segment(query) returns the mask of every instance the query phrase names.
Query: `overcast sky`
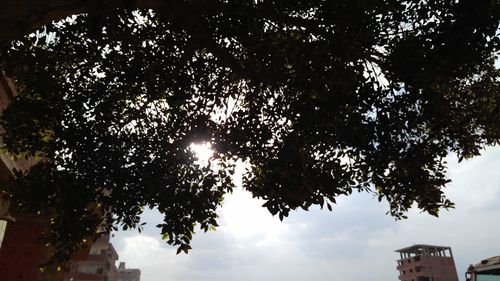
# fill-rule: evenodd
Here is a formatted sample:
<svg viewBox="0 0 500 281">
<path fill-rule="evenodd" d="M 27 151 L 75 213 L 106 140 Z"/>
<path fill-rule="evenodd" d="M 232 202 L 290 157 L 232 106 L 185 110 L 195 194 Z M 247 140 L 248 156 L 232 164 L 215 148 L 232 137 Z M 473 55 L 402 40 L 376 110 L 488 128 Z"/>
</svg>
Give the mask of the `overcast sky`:
<svg viewBox="0 0 500 281">
<path fill-rule="evenodd" d="M 251 198 L 247 192 L 238 190 L 226 198 L 220 213 L 220 228 L 215 232 L 197 232 L 192 243 L 193 249 L 189 254 L 175 254 L 176 249 L 161 241 L 159 231 L 153 226 L 161 222 L 161 217 L 153 212 L 146 213 L 144 217 L 148 224 L 145 232 L 129 231 L 116 233 L 112 241 L 122 261 L 127 262 L 127 267 L 140 268 L 142 272 L 141 281 L 258 281 L 262 280 L 285 281 L 313 280 L 322 281 L 355 281 L 364 280 L 383 281 L 398 280 L 398 273 L 395 268 L 398 255 L 394 250 L 415 244 L 430 244 L 452 246 L 459 277 L 463 281 L 467 266 L 484 258 L 500 254 L 500 147 L 486 149 L 481 156 L 458 164 L 455 158 L 449 158 L 449 175 L 453 181 L 446 190 L 448 197 L 456 203 L 456 208 L 449 211 L 442 210 L 439 219 L 412 209 L 407 220 L 396 221 L 386 214 L 388 207 L 386 202 L 380 203 L 371 195 L 362 193 L 340 198 L 332 213 L 325 210 L 300 211 L 294 212 L 282 223 L 261 207 L 262 202 Z"/>
</svg>

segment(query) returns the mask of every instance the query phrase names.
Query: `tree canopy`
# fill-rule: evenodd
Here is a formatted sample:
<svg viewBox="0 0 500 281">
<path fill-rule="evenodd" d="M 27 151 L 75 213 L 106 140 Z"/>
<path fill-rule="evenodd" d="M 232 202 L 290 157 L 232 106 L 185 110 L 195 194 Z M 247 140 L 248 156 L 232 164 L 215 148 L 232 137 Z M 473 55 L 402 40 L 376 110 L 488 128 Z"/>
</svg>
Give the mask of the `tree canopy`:
<svg viewBox="0 0 500 281">
<path fill-rule="evenodd" d="M 7 191 L 20 207 L 51 215 L 51 227 L 45 238 L 56 250 L 53 259 L 57 261 L 66 258 L 100 227 L 106 229 L 141 227 L 140 215 L 144 208 L 157 208 L 165 217 L 159 226 L 167 242 L 187 252 L 196 224 L 206 231 L 217 226 L 217 208 L 234 186 L 231 177 L 238 159 L 249 163 L 250 172 L 244 175 L 243 188 L 265 201 L 264 207 L 282 219 L 292 210 L 318 205 L 330 209 L 338 196 L 365 191 L 389 202 L 391 216 L 401 219 L 414 204 L 424 211 L 437 217 L 439 209 L 454 206 L 442 193 L 447 182 L 445 156 L 454 152 L 461 159 L 479 155 L 482 147 L 500 143 L 499 73 L 494 64 L 500 41 L 498 34 L 499 7 L 492 1 L 383 0 L 371 1 L 289 1 L 204 1 L 166 1 L 156 10 L 106 9 L 52 23 L 38 33 L 13 42 L 2 54 L 3 67 L 20 88 L 19 94 L 2 115 L 5 149 L 17 157 L 36 157 L 41 160 L 27 172 L 17 174 Z M 212 165 L 197 165 L 190 144 L 210 143 L 214 152 Z"/>
</svg>

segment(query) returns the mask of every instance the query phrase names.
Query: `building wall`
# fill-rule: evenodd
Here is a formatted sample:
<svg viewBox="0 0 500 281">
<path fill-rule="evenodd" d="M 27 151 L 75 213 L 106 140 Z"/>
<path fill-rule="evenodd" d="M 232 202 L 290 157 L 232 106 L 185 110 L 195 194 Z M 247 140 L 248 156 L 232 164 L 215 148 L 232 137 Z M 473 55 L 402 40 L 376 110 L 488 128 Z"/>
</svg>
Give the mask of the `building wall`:
<svg viewBox="0 0 500 281">
<path fill-rule="evenodd" d="M 49 268 L 42 273 L 39 268 L 41 263 L 46 262 L 50 254 L 50 248 L 44 246 L 38 239 L 40 234 L 45 230 L 47 221 L 45 218 L 38 216 L 12 213 L 16 220 L 15 222 L 10 222 L 6 225 L 5 234 L 0 252 L 0 280 L 5 281 L 19 281 L 23 280 L 32 281 L 50 281 L 61 280 L 62 276 L 62 272 L 58 272 L 53 268 Z"/>
<path fill-rule="evenodd" d="M 0 248 L 1 248 L 4 236 L 4 235 L 6 228 L 7 222 L 3 220 L 0 220 Z"/>
<path fill-rule="evenodd" d="M 405 281 L 419 281 L 418 277 L 425 277 L 434 278 L 434 281 L 458 281 L 458 278 L 455 265 L 453 258 L 449 257 L 425 256 L 417 256 L 409 259 L 400 260 L 397 268 L 400 273 L 400 280 Z"/>
<path fill-rule="evenodd" d="M 119 270 L 118 273 L 118 281 L 140 281 L 141 271 L 138 269 L 127 269 L 125 270 Z"/>
<path fill-rule="evenodd" d="M 48 218 L 16 211 L 14 206 L 9 206 L 8 199 L 2 197 L 0 192 L 0 205 L 2 206 L 0 214 L 0 281 L 18 281 L 22 280 L 37 281 L 46 281 L 61 280 L 63 274 L 54 268 L 48 268 L 43 272 L 39 271 L 39 266 L 43 263 L 47 261 L 51 250 L 40 242 L 38 238 L 48 225 Z M 0 181 L 7 181 L 12 175 L 13 169 L 22 170 L 26 170 L 36 162 L 32 160 L 14 160 L 10 157 L 4 154 L 0 154 Z M 16 94 L 16 90 L 11 80 L 5 77 L 0 70 L 0 111 L 7 107 Z M 0 134 L 4 129 L 0 127 Z"/>
<path fill-rule="evenodd" d="M 120 262 L 120 264 L 118 268 L 118 281 L 140 281 L 141 272 L 140 269 L 134 269 L 126 268 L 125 266 L 125 262 Z"/>
<path fill-rule="evenodd" d="M 64 280 L 67 281 L 117 281 L 117 270 L 115 264 L 118 258 L 118 255 L 109 240 L 109 236 L 105 235 L 98 239 L 90 248 L 88 256 L 81 258 L 76 258 L 71 261 L 69 272 L 65 273 Z"/>
<path fill-rule="evenodd" d="M 399 279 L 402 281 L 458 281 L 458 277 L 451 248 L 444 246 L 418 244 L 395 251 L 400 254 L 401 259 L 397 261 L 397 269 L 399 272 Z"/>
</svg>

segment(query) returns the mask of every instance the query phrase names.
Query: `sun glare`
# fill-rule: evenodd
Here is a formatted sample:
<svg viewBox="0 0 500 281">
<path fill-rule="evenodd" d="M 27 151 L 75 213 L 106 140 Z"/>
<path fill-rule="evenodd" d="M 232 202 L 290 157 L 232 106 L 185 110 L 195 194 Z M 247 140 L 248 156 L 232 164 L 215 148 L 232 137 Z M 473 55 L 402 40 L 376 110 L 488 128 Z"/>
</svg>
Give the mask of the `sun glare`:
<svg viewBox="0 0 500 281">
<path fill-rule="evenodd" d="M 211 147 L 211 144 L 206 142 L 202 142 L 204 143 L 193 143 L 190 145 L 190 149 L 194 152 L 197 159 L 197 163 L 201 165 L 207 165 L 211 159 L 213 155 L 213 151 Z"/>
</svg>

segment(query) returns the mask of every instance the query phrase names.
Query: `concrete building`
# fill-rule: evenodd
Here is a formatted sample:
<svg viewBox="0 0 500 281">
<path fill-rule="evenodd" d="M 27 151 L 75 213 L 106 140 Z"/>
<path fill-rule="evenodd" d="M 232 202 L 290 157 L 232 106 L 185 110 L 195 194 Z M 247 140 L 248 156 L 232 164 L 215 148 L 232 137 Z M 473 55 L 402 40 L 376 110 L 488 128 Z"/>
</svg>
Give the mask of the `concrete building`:
<svg viewBox="0 0 500 281">
<path fill-rule="evenodd" d="M 129 269 L 125 267 L 125 262 L 120 262 L 118 269 L 118 281 L 140 281 L 141 272 L 140 269 Z"/>
<path fill-rule="evenodd" d="M 68 272 L 64 274 L 64 281 L 118 281 L 117 269 L 115 265 L 118 258 L 118 255 L 113 246 L 109 241 L 109 236 L 105 235 L 98 239 L 91 247 L 88 256 L 82 259 L 72 259 Z"/>
<path fill-rule="evenodd" d="M 396 250 L 400 254 L 400 258 L 397 262 L 397 269 L 399 272 L 399 280 L 404 281 L 459 281 L 453 257 L 452 251 L 450 247 L 427 245 L 420 244 Z"/>
</svg>

